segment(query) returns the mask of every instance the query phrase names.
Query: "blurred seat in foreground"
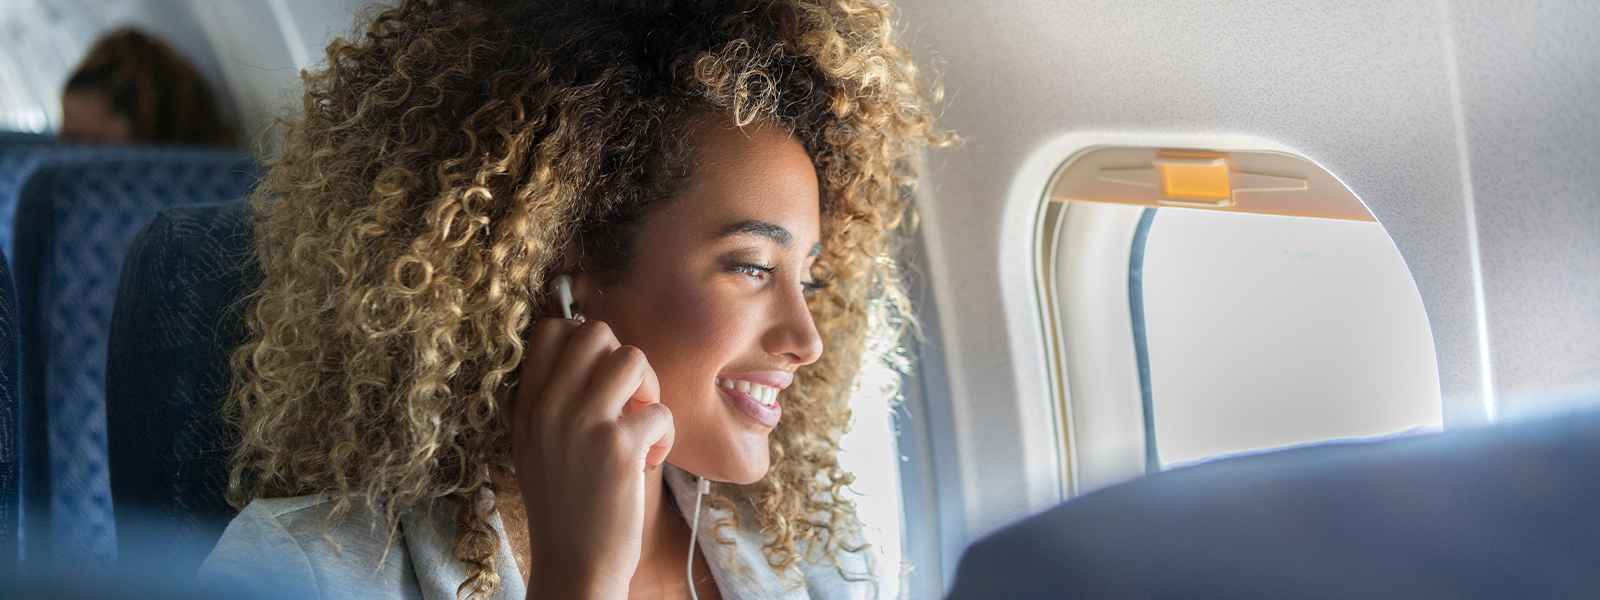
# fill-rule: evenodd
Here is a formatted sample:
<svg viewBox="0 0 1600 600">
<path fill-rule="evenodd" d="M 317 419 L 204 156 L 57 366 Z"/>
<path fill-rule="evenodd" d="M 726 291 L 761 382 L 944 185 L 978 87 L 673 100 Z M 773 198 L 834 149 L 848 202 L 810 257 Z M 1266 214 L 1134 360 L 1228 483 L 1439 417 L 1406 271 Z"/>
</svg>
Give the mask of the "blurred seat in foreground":
<svg viewBox="0 0 1600 600">
<path fill-rule="evenodd" d="M 123 256 L 133 237 L 162 209 L 174 206 L 243 198 L 257 179 L 253 160 L 237 153 L 185 148 L 100 149 L 92 157 L 43 163 L 30 173 L 18 198 L 14 262 L 21 329 L 22 442 L 25 562 L 48 561 L 53 557 L 69 557 L 73 564 L 86 569 L 107 568 L 116 563 L 116 544 L 107 461 L 105 407 L 105 361 L 110 322 Z"/>
<path fill-rule="evenodd" d="M 6 580 L 18 572 L 20 552 L 21 503 L 18 417 L 20 412 L 18 388 L 18 338 L 14 286 L 6 256 L 0 251 L 0 580 Z"/>
<path fill-rule="evenodd" d="M 135 239 L 124 262 L 111 326 L 107 372 L 107 412 L 111 475 L 121 570 L 140 569 L 140 563 L 159 548 L 163 568 L 185 571 L 183 577 L 192 577 L 236 512 L 225 502 L 225 461 L 235 436 L 218 414 L 230 386 L 229 356 L 243 341 L 244 329 L 238 302 L 260 279 L 250 247 L 252 237 L 247 200 L 226 203 L 175 207 L 162 212 Z"/>
<path fill-rule="evenodd" d="M 961 562 L 951 600 L 1050 598 L 1600 598 L 1600 412 L 1585 412 L 1542 421 L 1504 425 L 1380 443 L 1325 446 L 1229 460 L 1159 474 L 1088 494 L 1008 527 L 969 547 Z"/>
</svg>

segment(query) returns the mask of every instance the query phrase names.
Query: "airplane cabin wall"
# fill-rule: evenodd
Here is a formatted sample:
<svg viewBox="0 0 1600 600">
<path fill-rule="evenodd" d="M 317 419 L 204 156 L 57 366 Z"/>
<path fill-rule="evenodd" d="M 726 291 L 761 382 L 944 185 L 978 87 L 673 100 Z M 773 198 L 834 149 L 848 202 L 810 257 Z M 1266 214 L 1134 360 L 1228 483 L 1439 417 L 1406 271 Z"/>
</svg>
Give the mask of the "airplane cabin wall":
<svg viewBox="0 0 1600 600">
<path fill-rule="evenodd" d="M 5 84 L 16 88 L 0 90 L 0 107 L 5 114 L 0 126 L 25 130 L 55 130 L 59 125 L 60 114 L 59 97 L 66 79 L 98 36 L 113 28 L 132 27 L 159 35 L 200 70 L 216 88 L 223 110 L 230 113 L 235 110 L 235 100 L 221 77 L 222 69 L 214 54 L 208 37 L 188 9 L 188 0 L 0 0 L 0 67 L 9 71 Z"/>
<path fill-rule="evenodd" d="M 1454 19 L 1472 188 L 1477 206 L 1496 405 L 1502 418 L 1539 414 L 1587 402 L 1600 395 L 1600 35 L 1600 3 L 1550 0 L 1519 2 L 1462 1 Z"/>
<path fill-rule="evenodd" d="M 1096 144 L 1284 149 L 1311 158 L 1346 183 L 1388 230 L 1412 271 L 1433 328 L 1447 428 L 1542 411 L 1600 387 L 1600 183 L 1600 35 L 1600 6 L 1579 1 L 1333 2 L 1107 0 L 974 2 L 959 0 L 900 0 L 905 36 L 918 60 L 939 73 L 947 89 L 940 123 L 966 138 L 964 146 L 931 153 L 919 190 L 923 238 L 953 407 L 954 436 L 958 465 L 938 465 L 939 477 L 960 478 L 968 540 L 1060 500 L 1063 483 L 1034 276 L 1033 228 L 1050 176 L 1075 151 Z"/>
<path fill-rule="evenodd" d="M 350 37 L 355 30 L 356 13 L 368 3 L 358 0 L 168 0 L 188 4 L 188 10 L 204 27 L 213 51 L 221 64 L 223 77 L 240 109 L 241 121 L 252 135 L 259 134 L 277 117 L 298 109 L 300 96 L 298 87 L 300 70 L 325 61 L 325 47 L 336 37 Z M 275 152 L 275 141 L 268 139 L 266 143 L 268 152 Z"/>
<path fill-rule="evenodd" d="M 0 67 L 18 71 L 18 76 L 5 78 L 8 84 L 17 79 L 27 90 L 5 90 L 0 102 L 7 118 L 20 122 L 0 124 L 11 128 L 53 130 L 59 126 L 59 89 L 95 38 L 113 28 L 130 26 L 159 35 L 189 60 L 207 77 L 227 114 L 234 115 L 251 145 L 272 120 L 298 104 L 299 70 L 324 60 L 326 45 L 336 37 L 350 35 L 355 29 L 355 13 L 368 3 L 355 0 L 0 0 L 0 38 L 12 52 L 2 53 Z"/>
</svg>

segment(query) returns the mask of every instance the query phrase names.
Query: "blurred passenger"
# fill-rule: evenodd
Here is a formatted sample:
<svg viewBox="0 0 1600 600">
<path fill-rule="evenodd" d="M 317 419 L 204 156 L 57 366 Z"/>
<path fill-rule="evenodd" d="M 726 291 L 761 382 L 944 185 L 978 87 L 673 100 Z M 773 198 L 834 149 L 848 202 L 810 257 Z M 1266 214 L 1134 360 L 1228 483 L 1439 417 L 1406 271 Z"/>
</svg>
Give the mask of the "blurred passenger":
<svg viewBox="0 0 1600 600">
<path fill-rule="evenodd" d="M 67 82 L 62 98 L 63 120 L 59 136 L 63 141 L 102 144 L 124 144 L 145 142 L 232 146 L 236 144 L 235 131 L 222 120 L 213 92 L 196 69 L 164 43 L 138 31 L 119 29 L 99 39 Z"/>
</svg>

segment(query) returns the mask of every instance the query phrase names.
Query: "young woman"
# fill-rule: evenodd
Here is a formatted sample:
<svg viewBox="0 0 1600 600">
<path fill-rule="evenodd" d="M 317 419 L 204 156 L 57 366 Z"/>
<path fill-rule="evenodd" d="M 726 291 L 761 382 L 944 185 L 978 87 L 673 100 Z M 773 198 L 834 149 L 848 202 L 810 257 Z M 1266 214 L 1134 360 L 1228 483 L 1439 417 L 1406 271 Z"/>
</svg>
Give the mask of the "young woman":
<svg viewBox="0 0 1600 600">
<path fill-rule="evenodd" d="M 891 10 L 871 0 L 410 0 L 378 14 L 362 40 L 333 44 L 326 69 L 307 75 L 303 116 L 288 126 L 285 151 L 256 199 L 258 257 L 267 276 L 250 304 L 253 339 L 236 354 L 238 387 L 229 404 L 243 434 L 232 462 L 231 499 L 243 508 L 202 570 L 203 579 L 313 588 L 323 597 L 834 598 L 874 597 L 886 570 L 870 560 L 836 455 L 850 417 L 846 402 L 871 341 L 895 338 L 888 325 L 904 298 L 889 252 L 910 211 L 902 200 L 919 147 L 944 140 L 934 129 L 910 59 L 891 37 Z M 555 299 L 552 281 L 570 277 L 571 302 Z"/>
</svg>

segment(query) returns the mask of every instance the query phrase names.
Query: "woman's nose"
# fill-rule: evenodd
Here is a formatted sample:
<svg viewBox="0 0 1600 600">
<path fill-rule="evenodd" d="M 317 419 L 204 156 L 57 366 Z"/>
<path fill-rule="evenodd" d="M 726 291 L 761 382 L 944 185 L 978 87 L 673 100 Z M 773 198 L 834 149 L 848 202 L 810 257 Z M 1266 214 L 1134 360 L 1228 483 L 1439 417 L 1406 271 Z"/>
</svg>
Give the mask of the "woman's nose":
<svg viewBox="0 0 1600 600">
<path fill-rule="evenodd" d="M 821 340 L 802 292 L 796 291 L 782 295 L 770 326 L 763 339 L 765 350 L 772 354 L 785 356 L 799 365 L 810 364 L 819 359 L 823 351 Z"/>
</svg>

